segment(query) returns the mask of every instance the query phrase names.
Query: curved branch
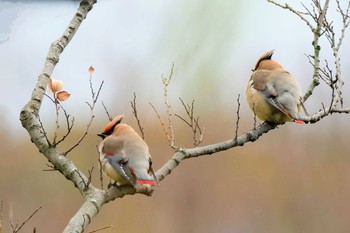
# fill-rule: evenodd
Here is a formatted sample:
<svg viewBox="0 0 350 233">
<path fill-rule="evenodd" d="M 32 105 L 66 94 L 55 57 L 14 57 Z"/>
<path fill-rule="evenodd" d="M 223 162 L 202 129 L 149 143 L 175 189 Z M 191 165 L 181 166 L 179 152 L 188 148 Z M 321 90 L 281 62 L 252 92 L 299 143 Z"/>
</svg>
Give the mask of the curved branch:
<svg viewBox="0 0 350 233">
<path fill-rule="evenodd" d="M 90 208 L 86 212 L 87 216 L 93 216 L 97 214 L 91 206 L 96 205 L 90 203 L 96 203 L 90 198 L 91 193 L 97 193 L 92 185 L 86 186 L 88 182 L 88 178 L 80 172 L 74 164 L 64 156 L 54 147 L 50 146 L 43 132 L 42 133 L 39 117 L 39 112 L 49 79 L 55 67 L 59 60 L 60 55 L 64 50 L 72 38 L 82 22 L 86 17 L 88 13 L 96 2 L 96 0 L 82 0 L 76 13 L 61 37 L 50 46 L 42 74 L 40 74 L 35 88 L 32 93 L 31 98 L 21 111 L 20 118 L 22 125 L 28 132 L 32 141 L 43 155 L 53 164 L 54 168 L 60 172 L 77 187 L 82 195 L 84 196 L 85 200 L 84 204 L 82 208 L 88 205 Z M 85 227 L 88 225 L 85 222 L 81 225 Z M 76 232 L 83 232 L 81 231 L 73 230 Z M 94 194 L 92 197 L 97 198 Z M 72 231 L 64 231 L 67 232 L 74 232 Z M 67 229 L 70 227 L 68 224 Z M 100 200 L 98 203 L 102 203 Z"/>
<path fill-rule="evenodd" d="M 156 173 L 158 180 L 161 181 L 168 175 L 179 165 L 181 161 L 185 159 L 197 157 L 205 155 L 209 155 L 230 149 L 234 147 L 241 146 L 248 142 L 252 142 L 256 141 L 259 137 L 273 129 L 276 128 L 276 125 L 269 123 L 264 123 L 258 127 L 234 139 L 229 140 L 222 142 L 210 145 L 199 147 L 187 149 L 183 148 L 179 148 L 168 162 L 165 163 Z"/>
</svg>

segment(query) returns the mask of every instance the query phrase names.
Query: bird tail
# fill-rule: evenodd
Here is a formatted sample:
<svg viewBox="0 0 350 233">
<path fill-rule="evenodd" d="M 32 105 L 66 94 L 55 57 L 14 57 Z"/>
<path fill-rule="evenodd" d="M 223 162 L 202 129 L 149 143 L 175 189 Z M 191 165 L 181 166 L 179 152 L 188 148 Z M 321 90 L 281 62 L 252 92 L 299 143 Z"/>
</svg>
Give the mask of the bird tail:
<svg viewBox="0 0 350 233">
<path fill-rule="evenodd" d="M 145 172 L 140 173 L 136 174 L 135 173 L 136 179 L 136 184 L 147 184 L 153 186 L 159 185 L 158 184 L 158 180 L 152 167 L 149 168 L 149 173 Z"/>
<path fill-rule="evenodd" d="M 156 186 L 157 184 L 157 182 L 152 180 L 138 180 L 137 179 L 136 184 L 147 184 L 152 186 Z"/>
</svg>

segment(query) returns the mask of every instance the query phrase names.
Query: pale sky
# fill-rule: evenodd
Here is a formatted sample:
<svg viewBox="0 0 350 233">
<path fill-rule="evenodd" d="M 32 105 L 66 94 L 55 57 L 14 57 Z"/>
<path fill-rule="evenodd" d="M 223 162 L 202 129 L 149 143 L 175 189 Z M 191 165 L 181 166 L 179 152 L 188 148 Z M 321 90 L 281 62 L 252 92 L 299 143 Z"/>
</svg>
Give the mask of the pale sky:
<svg viewBox="0 0 350 233">
<path fill-rule="evenodd" d="M 160 76 L 168 73 L 174 61 L 175 69 L 171 98 L 176 101 L 180 95 L 186 98 L 206 101 L 211 95 L 222 104 L 230 103 L 239 94 L 244 95 L 245 84 L 258 57 L 267 50 L 275 49 L 275 58 L 298 79 L 305 92 L 311 76 L 312 70 L 304 54 L 312 52 L 311 42 L 313 37 L 305 24 L 288 11 L 280 9 L 264 1 L 247 0 L 237 1 L 222 0 L 213 2 L 209 0 L 179 1 L 126 1 L 104 0 L 97 3 L 63 54 L 52 76 L 65 82 L 65 89 L 72 94 L 69 104 L 73 115 L 79 115 L 85 101 L 89 100 L 90 94 L 88 87 L 88 66 L 93 65 L 96 69 L 94 80 L 96 85 L 104 79 L 105 83 L 101 98 L 108 106 L 112 106 L 123 112 L 130 112 L 129 102 L 134 91 L 148 106 L 148 102 L 158 103 L 162 97 L 162 86 Z M 43 68 L 44 60 L 50 44 L 60 36 L 76 10 L 78 3 L 74 1 L 0 1 L 0 78 L 3 85 L 1 100 L 2 118 L 19 128 L 19 111 L 29 98 L 38 76 Z M 343 58 L 343 74 L 349 74 L 350 61 Z M 343 55 L 349 53 L 350 39 L 344 41 Z M 318 93 L 320 98 L 327 93 L 327 88 Z M 43 117 L 49 112 L 53 109 L 43 109 Z M 322 49 L 326 55 L 323 59 L 332 54 Z"/>
</svg>

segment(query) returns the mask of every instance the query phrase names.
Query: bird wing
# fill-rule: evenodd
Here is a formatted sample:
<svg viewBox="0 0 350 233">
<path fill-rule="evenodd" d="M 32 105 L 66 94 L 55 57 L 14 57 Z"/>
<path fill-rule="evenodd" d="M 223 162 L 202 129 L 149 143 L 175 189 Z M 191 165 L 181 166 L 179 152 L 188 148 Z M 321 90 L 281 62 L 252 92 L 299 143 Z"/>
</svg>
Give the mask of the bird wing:
<svg viewBox="0 0 350 233">
<path fill-rule="evenodd" d="M 119 137 L 112 136 L 108 136 L 104 141 L 103 147 L 101 151 L 104 155 L 104 157 L 110 164 L 125 180 L 129 181 L 130 184 L 134 185 L 136 181 L 129 168 L 128 163 L 129 162 L 127 157 L 126 156 L 125 151 L 123 148 L 123 143 L 117 138 Z"/>
<path fill-rule="evenodd" d="M 277 91 L 274 86 L 271 82 L 268 82 L 271 76 L 271 71 L 267 70 L 258 70 L 253 73 L 251 78 L 253 82 L 252 85 L 253 88 L 263 94 L 265 100 L 271 105 L 276 108 L 283 113 L 288 116 L 291 116 L 288 110 L 279 102 L 277 98 L 278 96 Z"/>
<path fill-rule="evenodd" d="M 106 156 L 107 161 L 108 161 L 113 168 L 126 180 L 130 182 L 129 183 L 133 185 L 135 184 L 135 180 L 128 167 L 128 160 L 126 159 L 121 159 L 120 156 L 116 155 L 112 156 Z"/>
</svg>

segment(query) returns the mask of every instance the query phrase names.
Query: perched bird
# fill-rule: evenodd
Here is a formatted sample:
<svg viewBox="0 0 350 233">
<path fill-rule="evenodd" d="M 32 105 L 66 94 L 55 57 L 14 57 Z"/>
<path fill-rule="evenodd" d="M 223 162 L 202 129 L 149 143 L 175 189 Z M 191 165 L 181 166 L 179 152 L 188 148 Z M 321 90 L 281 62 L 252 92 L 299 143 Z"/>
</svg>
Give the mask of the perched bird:
<svg viewBox="0 0 350 233">
<path fill-rule="evenodd" d="M 282 124 L 289 121 L 293 121 L 299 124 L 303 124 L 303 121 L 298 120 L 300 111 L 303 106 L 301 100 L 302 96 L 300 87 L 296 79 L 278 63 L 271 59 L 274 50 L 265 53 L 259 58 L 254 68 L 246 89 L 246 96 L 250 107 L 259 119 L 276 124 Z"/>
<path fill-rule="evenodd" d="M 154 186 L 158 183 L 155 173 L 152 167 L 152 162 L 148 147 L 141 137 L 128 125 L 121 122 L 124 116 L 122 115 L 118 115 L 109 123 L 107 125 L 104 131 L 98 135 L 103 139 L 99 146 L 99 152 L 103 173 L 119 185 L 123 185 L 148 184 Z"/>
</svg>

